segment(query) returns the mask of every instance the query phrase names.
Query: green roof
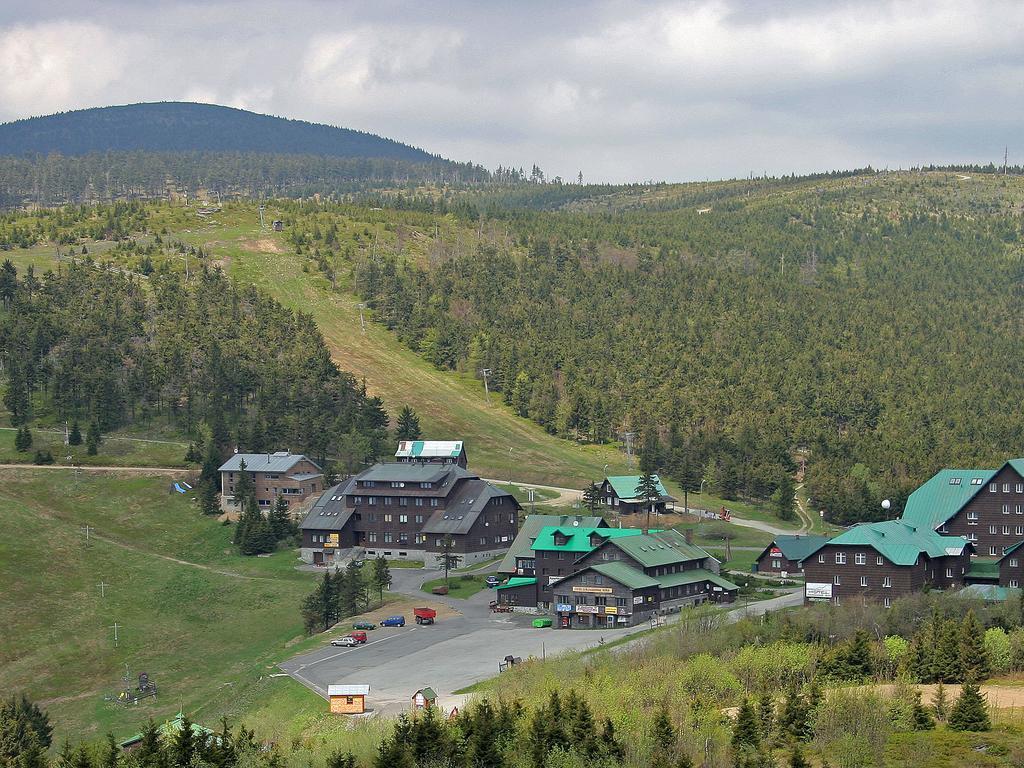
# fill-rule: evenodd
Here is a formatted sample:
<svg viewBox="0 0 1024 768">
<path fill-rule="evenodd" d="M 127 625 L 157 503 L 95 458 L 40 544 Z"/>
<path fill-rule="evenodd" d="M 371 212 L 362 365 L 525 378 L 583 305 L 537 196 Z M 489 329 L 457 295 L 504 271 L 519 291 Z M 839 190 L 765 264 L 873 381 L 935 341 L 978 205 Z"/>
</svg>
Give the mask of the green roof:
<svg viewBox="0 0 1024 768">
<path fill-rule="evenodd" d="M 965 577 L 969 579 L 989 579 L 998 581 L 999 577 L 999 569 L 1000 559 L 992 558 L 977 558 L 972 560 L 969 570 Z"/>
<path fill-rule="evenodd" d="M 974 584 L 966 587 L 957 593 L 962 596 L 976 598 L 991 602 L 1004 602 L 1010 599 L 1018 599 L 1020 594 L 1020 589 L 1003 587 L 991 584 Z"/>
<path fill-rule="evenodd" d="M 595 548 L 590 542 L 591 534 L 595 532 L 606 538 L 618 538 L 642 535 L 641 529 L 625 528 L 603 528 L 566 526 L 548 526 L 541 529 L 531 548 L 535 551 L 565 551 L 583 553 L 590 552 Z M 565 545 L 556 545 L 554 538 L 556 532 L 569 538 Z"/>
<path fill-rule="evenodd" d="M 536 584 L 537 579 L 533 577 L 512 577 L 505 583 L 497 586 L 496 589 L 507 589 L 521 587 Z"/>
<path fill-rule="evenodd" d="M 999 470 L 987 469 L 942 469 L 912 493 L 908 498 L 902 517 L 905 522 L 934 529 L 939 527 L 951 518 L 986 485 Z"/>
<path fill-rule="evenodd" d="M 658 582 L 663 589 L 705 581 L 709 581 L 728 590 L 738 590 L 739 587 L 721 576 L 705 569 L 692 569 L 656 578 Z"/>
<path fill-rule="evenodd" d="M 784 557 L 791 560 L 798 561 L 804 559 L 817 550 L 828 541 L 828 537 L 820 535 L 779 535 L 774 540 L 762 553 L 767 552 L 774 546 L 781 550 Z"/>
<path fill-rule="evenodd" d="M 184 720 L 184 713 L 180 710 L 176 716 L 157 727 L 157 731 L 160 737 L 168 741 L 174 738 L 183 730 Z M 190 729 L 194 736 L 204 741 L 215 733 L 212 729 L 193 722 Z M 140 733 L 118 743 L 122 747 L 129 746 L 142 740 L 144 734 Z"/>
<path fill-rule="evenodd" d="M 659 582 L 640 571 L 622 562 L 609 562 L 590 566 L 589 569 L 609 578 L 630 589 L 639 589 L 659 586 Z"/>
<path fill-rule="evenodd" d="M 869 546 L 897 565 L 913 565 L 922 552 L 933 558 L 938 557 L 961 554 L 967 543 L 963 537 L 940 535 L 930 528 L 909 524 L 902 520 L 868 523 L 856 525 L 828 541 L 827 545 L 860 546 Z"/>
<path fill-rule="evenodd" d="M 686 561 L 704 559 L 712 556 L 698 546 L 686 542 L 685 535 L 674 529 L 664 531 L 652 531 L 646 535 L 637 530 L 640 535 L 614 539 L 611 545 L 616 547 L 646 567 L 654 567 Z"/>
<path fill-rule="evenodd" d="M 639 498 L 636 490 L 641 478 L 641 475 L 630 475 L 626 476 L 610 476 L 606 478 L 617 496 L 622 500 L 633 500 Z M 658 475 L 654 473 L 653 477 L 656 483 L 657 488 L 662 497 L 667 497 L 671 499 Z"/>
<path fill-rule="evenodd" d="M 579 523 L 579 527 L 605 529 L 607 525 L 601 516 L 579 516 L 532 514 L 526 517 L 509 549 L 503 558 L 497 570 L 504 573 L 516 573 L 516 557 L 529 557 L 533 549 L 533 542 L 538 536 L 541 530 L 546 527 L 571 525 L 574 521 Z"/>
<path fill-rule="evenodd" d="M 437 695 L 435 691 L 430 687 L 425 687 L 416 693 L 422 693 L 425 699 L 432 701 L 437 700 Z"/>
</svg>

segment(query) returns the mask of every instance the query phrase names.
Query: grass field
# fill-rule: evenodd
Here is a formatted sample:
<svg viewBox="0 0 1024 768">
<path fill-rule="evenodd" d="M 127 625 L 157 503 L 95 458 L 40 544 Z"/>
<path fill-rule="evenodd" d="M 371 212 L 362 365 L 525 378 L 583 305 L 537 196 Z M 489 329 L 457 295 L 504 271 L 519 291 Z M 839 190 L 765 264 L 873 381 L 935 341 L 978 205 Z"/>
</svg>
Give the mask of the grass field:
<svg viewBox="0 0 1024 768">
<path fill-rule="evenodd" d="M 0 427 L 0 463 L 32 463 L 36 450 L 50 451 L 57 464 L 76 464 L 100 466 L 185 467 L 184 457 L 187 447 L 186 443 L 175 441 L 146 439 L 122 436 L 119 432 L 104 436 L 95 456 L 88 456 L 84 443 L 77 446 L 64 446 L 62 431 L 36 428 L 32 430 L 33 443 L 28 452 L 19 452 L 14 448 L 15 428 Z M 72 456 L 71 462 L 66 459 L 68 455 Z"/>
<path fill-rule="evenodd" d="M 451 574 L 447 583 L 449 587 L 448 597 L 463 599 L 470 597 L 486 587 L 485 576 L 479 576 L 467 574 Z M 421 587 L 423 592 L 430 594 L 432 589 L 439 586 L 444 586 L 446 582 L 443 577 L 425 582 Z"/>
<path fill-rule="evenodd" d="M 243 715 L 253 687 L 294 649 L 321 641 L 304 638 L 297 606 L 316 576 L 294 570 L 295 552 L 281 552 L 267 558 L 242 558 L 229 545 L 231 529 L 200 515 L 188 499 L 166 491 L 166 478 L 88 475 L 21 469 L 0 471 L 0 517 L 6 534 L 0 542 L 0 578 L 5 586 L 0 609 L 4 641 L 0 646 L 0 691 L 22 690 L 45 705 L 57 726 L 56 743 L 67 733 L 91 737 L 111 730 L 124 736 L 137 730 L 146 717 L 165 718 L 182 706 L 201 721 L 213 724 L 223 714 Z M 127 663 L 133 675 L 146 670 L 160 687 L 160 698 L 128 710 L 103 700 L 105 695 L 116 694 Z M 277 685 L 290 698 L 318 702 L 314 694 Z M 114 647 L 112 626 L 118 623 L 118 646 Z M 81 527 L 92 526 L 87 544 Z M 101 598 L 99 583 L 109 584 Z"/>
</svg>

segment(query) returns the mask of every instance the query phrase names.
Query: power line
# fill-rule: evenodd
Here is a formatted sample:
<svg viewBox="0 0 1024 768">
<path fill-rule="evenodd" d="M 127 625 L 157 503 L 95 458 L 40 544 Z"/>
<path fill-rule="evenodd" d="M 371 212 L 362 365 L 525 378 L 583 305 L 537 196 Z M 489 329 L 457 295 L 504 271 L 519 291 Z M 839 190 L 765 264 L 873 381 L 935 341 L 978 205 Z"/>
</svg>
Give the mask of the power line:
<svg viewBox="0 0 1024 768">
<path fill-rule="evenodd" d="M 89 543 L 91 533 L 95 531 L 95 528 L 88 525 L 80 527 L 80 531 L 82 531 L 85 535 L 86 543 Z"/>
</svg>

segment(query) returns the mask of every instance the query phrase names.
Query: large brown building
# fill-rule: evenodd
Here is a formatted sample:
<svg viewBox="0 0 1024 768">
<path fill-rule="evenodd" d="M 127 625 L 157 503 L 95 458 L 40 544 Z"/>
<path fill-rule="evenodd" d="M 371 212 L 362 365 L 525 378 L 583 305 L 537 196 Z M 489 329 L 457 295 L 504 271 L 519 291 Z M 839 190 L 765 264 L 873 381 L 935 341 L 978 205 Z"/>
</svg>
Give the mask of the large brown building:
<svg viewBox="0 0 1024 768">
<path fill-rule="evenodd" d="M 829 540 L 803 560 L 805 580 L 805 602 L 830 601 L 836 605 L 855 598 L 881 602 L 887 607 L 897 598 L 922 590 L 926 585 L 940 589 L 963 586 L 966 575 L 971 566 L 972 546 L 963 537 L 947 536 L 897 520 L 860 524 Z"/>
<path fill-rule="evenodd" d="M 272 507 L 278 497 L 284 498 L 290 506 L 300 503 L 310 496 L 324 489 L 324 477 L 320 466 L 306 457 L 286 452 L 275 453 L 253 454 L 236 453 L 219 468 L 221 479 L 221 508 L 225 511 L 239 511 L 239 504 L 235 497 L 235 488 L 243 470 L 249 474 L 254 486 L 257 503 L 264 511 Z"/>
<path fill-rule="evenodd" d="M 719 575 L 720 562 L 675 530 L 645 532 L 639 529 L 630 529 L 561 525 L 542 528 L 532 543 L 535 576 L 529 577 L 515 576 L 498 588 L 498 602 L 533 612 L 553 613 L 558 626 L 564 628 L 607 628 L 638 625 L 656 614 L 664 614 L 705 602 L 734 602 L 739 587 Z"/>
<path fill-rule="evenodd" d="M 324 492 L 301 523 L 302 542 L 301 557 L 308 562 L 331 564 L 353 553 L 373 557 L 420 560 L 428 567 L 438 567 L 437 554 L 442 550 L 445 537 L 451 535 L 453 551 L 464 565 L 485 560 L 505 552 L 516 537 L 520 506 L 512 494 L 498 489 L 455 463 L 389 463 L 378 464 Z"/>
</svg>

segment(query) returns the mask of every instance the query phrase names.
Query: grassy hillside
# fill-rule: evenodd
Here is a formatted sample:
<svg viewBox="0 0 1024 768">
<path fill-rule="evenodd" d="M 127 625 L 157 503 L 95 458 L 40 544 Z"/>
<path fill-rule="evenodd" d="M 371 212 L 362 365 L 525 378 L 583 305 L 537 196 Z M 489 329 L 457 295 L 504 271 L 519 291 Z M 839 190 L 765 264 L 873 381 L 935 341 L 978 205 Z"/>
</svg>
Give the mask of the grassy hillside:
<svg viewBox="0 0 1024 768">
<path fill-rule="evenodd" d="M 0 646 L 0 691 L 22 690 L 44 703 L 58 727 L 57 739 L 67 734 L 96 737 L 109 729 L 126 736 L 150 715 L 164 719 L 182 706 L 202 721 L 215 721 L 223 713 L 237 713 L 288 646 L 303 639 L 297 604 L 311 588 L 313 575 L 294 571 L 295 553 L 285 551 L 266 558 L 241 558 L 229 544 L 230 529 L 200 515 L 188 498 L 168 493 L 166 478 L 86 475 L 26 469 L 0 471 L 0 523 L 7 534 L 0 541 L 0 580 L 5 585 L 0 607 L 4 641 Z M 145 670 L 159 684 L 159 698 L 129 710 L 103 700 L 117 693 L 127 663 L 134 675 Z M 284 695 L 301 700 L 310 698 L 277 685 Z M 114 647 L 112 625 L 119 625 L 119 645 Z M 87 544 L 81 527 L 93 527 Z M 99 582 L 110 585 L 101 599 Z"/>
</svg>

